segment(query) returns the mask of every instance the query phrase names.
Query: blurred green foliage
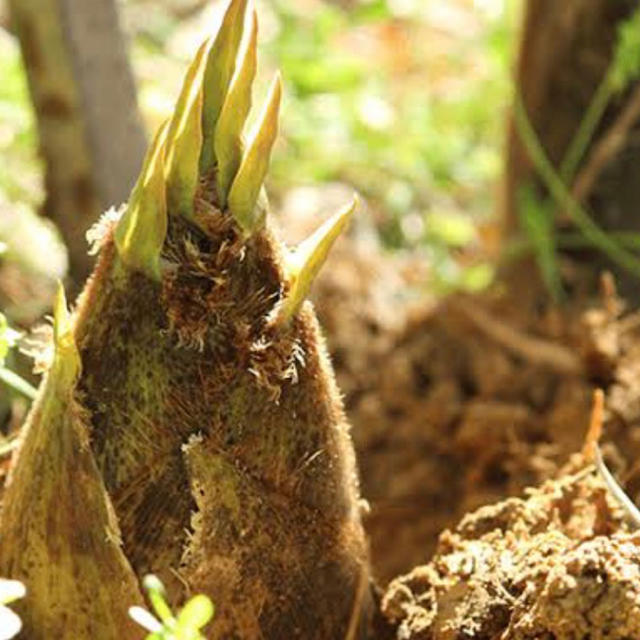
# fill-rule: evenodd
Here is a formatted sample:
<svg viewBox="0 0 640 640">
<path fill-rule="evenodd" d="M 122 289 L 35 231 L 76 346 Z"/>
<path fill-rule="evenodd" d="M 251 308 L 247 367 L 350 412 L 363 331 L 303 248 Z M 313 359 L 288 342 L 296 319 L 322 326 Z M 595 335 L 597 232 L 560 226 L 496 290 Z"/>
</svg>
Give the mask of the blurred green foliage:
<svg viewBox="0 0 640 640">
<path fill-rule="evenodd" d="M 522 141 L 548 193 L 545 197 L 537 194 L 531 185 L 524 185 L 519 192 L 518 211 L 521 229 L 527 237 L 547 289 L 554 300 L 560 301 L 564 296 L 557 260 L 560 239 L 556 232 L 556 215 L 558 210 L 565 210 L 578 232 L 578 242 L 595 247 L 623 269 L 640 278 L 640 262 L 636 256 L 638 245 L 636 235 L 624 232 L 608 233 L 600 228 L 586 207 L 573 198 L 571 191 L 573 181 L 606 111 L 615 96 L 629 89 L 640 73 L 640 9 L 636 9 L 628 18 L 620 23 L 611 61 L 584 114 L 557 170 L 552 165 L 532 126 L 521 99 L 518 95 L 514 103 L 515 120 Z"/>
<path fill-rule="evenodd" d="M 36 394 L 36 390 L 27 382 L 10 369 L 4 365 L 11 349 L 15 347 L 22 334 L 10 327 L 4 314 L 0 312 L 0 386 L 4 384 L 15 391 L 20 393 L 30 399 L 34 398 Z M 0 455 L 3 450 L 3 440 L 0 436 Z"/>
<path fill-rule="evenodd" d="M 352 184 L 367 196 L 380 211 L 380 226 L 387 245 L 397 247 L 428 240 L 426 233 L 414 237 L 402 227 L 403 216 L 416 212 L 424 218 L 444 205 L 467 216 L 489 215 L 493 205 L 493 186 L 500 172 L 504 120 L 501 115 L 509 93 L 508 69 L 512 24 L 505 6 L 491 17 L 469 8 L 468 3 L 416 2 L 413 11 L 397 15 L 393 10 L 394 3 L 383 0 L 356 4 L 350 12 L 328 3 L 299 4 L 282 0 L 272 2 L 280 26 L 277 34 L 266 47 L 271 57 L 281 66 L 289 93 L 282 125 L 286 143 L 274 161 L 274 180 L 282 184 L 341 180 Z M 457 32 L 464 27 L 469 34 Z"/>
<path fill-rule="evenodd" d="M 623 22 L 619 27 L 616 47 L 610 72 L 611 78 L 611 82 L 616 91 L 622 91 L 626 89 L 632 81 L 636 80 L 640 74 L 640 8 L 632 14 L 629 19 Z"/>
<path fill-rule="evenodd" d="M 510 65 L 521 0 L 257 0 L 260 21 L 260 70 L 254 102 L 262 102 L 267 82 L 276 67 L 282 70 L 286 94 L 280 123 L 281 139 L 276 148 L 268 186 L 276 201 L 295 185 L 343 182 L 365 195 L 374 224 L 388 249 L 412 248 L 423 253 L 432 265 L 434 283 L 444 289 L 465 285 L 466 270 L 480 254 L 476 226 L 493 214 L 495 185 L 501 172 L 504 120 L 510 92 Z M 154 130 L 172 107 L 186 61 L 213 26 L 212 18 L 225 0 L 178 0 L 124 0 L 120 4 L 123 22 L 131 39 L 132 58 L 139 85 L 140 104 L 150 130 Z M 0 65 L 4 75 L 0 87 L 0 153 L 3 159 L 0 189 L 8 200 L 37 207 L 42 198 L 42 167 L 36 156 L 37 145 L 26 83 L 15 38 L 0 30 Z M 466 225 L 465 241 L 434 231 L 450 213 L 455 225 Z M 472 256 L 460 261 L 461 252 Z"/>
<path fill-rule="evenodd" d="M 34 207 L 41 199 L 41 164 L 37 156 L 37 146 L 34 117 L 30 104 L 28 90 L 17 41 L 6 32 L 0 29 L 0 67 L 1 71 L 0 92 L 0 156 L 2 160 L 0 171 L 0 199 L 7 199 L 26 203 Z"/>
</svg>

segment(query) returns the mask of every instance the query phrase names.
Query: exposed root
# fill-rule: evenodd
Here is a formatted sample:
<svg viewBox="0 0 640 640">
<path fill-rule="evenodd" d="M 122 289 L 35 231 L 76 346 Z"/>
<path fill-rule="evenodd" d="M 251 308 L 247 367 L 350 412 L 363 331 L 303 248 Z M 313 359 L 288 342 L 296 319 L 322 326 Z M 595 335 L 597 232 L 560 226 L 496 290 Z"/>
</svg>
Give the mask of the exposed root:
<svg viewBox="0 0 640 640">
<path fill-rule="evenodd" d="M 548 341 L 521 333 L 506 323 L 494 317 L 479 305 L 473 306 L 461 300 L 456 300 L 453 305 L 462 312 L 481 330 L 488 336 L 515 354 L 533 363 L 550 366 L 564 373 L 576 374 L 583 370 L 583 366 L 578 357 L 568 349 L 556 343 Z"/>
<path fill-rule="evenodd" d="M 593 463 L 594 461 L 599 441 L 602 435 L 603 425 L 604 403 L 604 392 L 600 389 L 595 389 L 593 395 L 593 406 L 591 415 L 589 428 L 585 439 L 585 443 L 582 450 L 582 454 L 586 462 Z"/>
</svg>

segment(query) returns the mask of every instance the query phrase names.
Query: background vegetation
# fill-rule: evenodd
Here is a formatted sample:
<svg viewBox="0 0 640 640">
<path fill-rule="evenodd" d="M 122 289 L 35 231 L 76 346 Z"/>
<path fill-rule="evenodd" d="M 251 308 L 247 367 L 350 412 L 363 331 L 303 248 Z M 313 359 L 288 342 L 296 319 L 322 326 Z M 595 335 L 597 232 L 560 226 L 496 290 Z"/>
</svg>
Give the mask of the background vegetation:
<svg viewBox="0 0 640 640">
<path fill-rule="evenodd" d="M 335 2 L 316 0 L 261 0 L 261 60 L 258 91 L 262 90 L 275 67 L 282 69 L 286 91 L 278 145 L 269 184 L 272 198 L 281 202 L 292 194 L 308 199 L 307 208 L 319 207 L 316 184 L 341 183 L 357 188 L 366 198 L 370 218 L 386 248 L 418 250 L 431 264 L 428 286 L 480 288 L 490 279 L 490 269 L 483 260 L 479 229 L 489 223 L 494 210 L 497 180 L 501 171 L 505 111 L 510 97 L 510 65 L 520 9 L 518 0 L 362 0 Z M 0 153 L 4 161 L 0 170 L 0 239 L 6 244 L 6 256 L 54 278 L 60 276 L 65 263 L 61 246 L 50 248 L 50 234 L 28 216 L 43 200 L 42 167 L 38 158 L 35 126 L 17 41 L 6 28 L 0 31 Z M 204 34 L 209 31 L 218 9 L 217 2 L 126 0 L 120 4 L 138 84 L 140 105 L 148 130 L 152 132 L 171 109 L 185 64 Z M 40 250 L 24 252 L 24 239 L 42 236 L 47 244 L 45 265 Z M 20 310 L 9 305 L 8 313 L 20 319 Z"/>
</svg>

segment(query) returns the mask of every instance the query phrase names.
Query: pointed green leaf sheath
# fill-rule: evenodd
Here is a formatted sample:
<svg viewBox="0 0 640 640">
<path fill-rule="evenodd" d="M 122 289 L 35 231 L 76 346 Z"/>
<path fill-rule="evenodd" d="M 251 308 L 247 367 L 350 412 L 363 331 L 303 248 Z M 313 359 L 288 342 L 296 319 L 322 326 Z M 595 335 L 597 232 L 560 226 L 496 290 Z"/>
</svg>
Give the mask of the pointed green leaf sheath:
<svg viewBox="0 0 640 640">
<path fill-rule="evenodd" d="M 54 305 L 54 342 L 56 349 L 62 347 L 71 334 L 72 339 L 71 321 L 70 314 L 67 305 L 64 287 L 59 280 Z"/>
<path fill-rule="evenodd" d="M 202 144 L 202 134 L 201 123 L 203 104 L 202 85 L 205 59 L 211 43 L 208 39 L 200 47 L 187 71 L 168 130 L 165 169 L 168 210 L 172 215 L 180 215 L 190 219 L 193 214 L 194 198 L 199 179 L 199 161 Z"/>
<path fill-rule="evenodd" d="M 306 297 L 315 278 L 325 261 L 332 246 L 342 232 L 346 228 L 357 207 L 358 201 L 355 196 L 353 202 L 342 210 L 335 214 L 323 224 L 310 236 L 301 243 L 286 259 L 286 270 L 290 283 L 290 288 L 276 316 L 276 324 L 283 324 L 295 315 Z"/>
<path fill-rule="evenodd" d="M 54 308 L 54 354 L 52 378 L 54 383 L 68 389 L 80 374 L 81 362 L 73 331 L 73 325 L 67 305 L 63 284 L 59 282 Z"/>
<path fill-rule="evenodd" d="M 27 589 L 26 599 L 15 606 L 24 624 L 23 636 L 38 640 L 48 638 L 73 638 L 77 640 L 116 638 L 123 640 L 136 640 L 141 635 L 127 615 L 128 606 L 143 603 L 135 575 L 121 547 L 120 532 L 111 501 L 91 451 L 89 436 L 90 414 L 80 403 L 76 391 L 77 379 L 81 375 L 80 359 L 74 337 L 75 324 L 68 311 L 63 287 L 59 286 L 54 308 L 54 360 L 42 383 L 36 400 L 22 431 L 20 445 L 12 460 L 10 473 L 3 492 L 3 516 L 0 520 L 0 574 L 22 581 Z"/>
<path fill-rule="evenodd" d="M 165 196 L 164 149 L 169 123 L 165 122 L 158 131 L 147 153 L 139 179 L 134 188 L 126 209 L 115 230 L 115 243 L 121 259 L 130 268 L 141 271 L 156 280 L 160 278 L 159 258 L 167 230 L 167 208 Z"/>
<path fill-rule="evenodd" d="M 227 96 L 224 102 L 216 128 L 214 139 L 215 154 L 218 168 L 217 177 L 217 189 L 219 206 L 222 210 L 226 205 L 228 191 L 241 163 L 243 146 L 242 133 L 251 105 L 251 91 L 256 72 L 257 62 L 257 14 L 253 11 L 251 33 L 240 67 L 234 76 Z"/>
<path fill-rule="evenodd" d="M 271 86 L 263 111 L 251 137 L 246 151 L 237 174 L 232 184 L 228 199 L 228 206 L 236 221 L 248 235 L 263 225 L 264 219 L 261 208 L 255 207 L 268 168 L 272 149 L 277 135 L 278 125 L 278 119 L 282 89 L 280 75 L 277 74 Z"/>
<path fill-rule="evenodd" d="M 204 174 L 213 168 L 215 162 L 214 149 L 214 138 L 217 121 L 220 115 L 230 82 L 235 70 L 236 59 L 243 34 L 247 0 L 231 0 L 213 44 L 208 54 L 204 74 L 203 88 L 204 100 L 202 116 L 202 123 L 203 141 L 200 162 L 200 171 Z"/>
</svg>

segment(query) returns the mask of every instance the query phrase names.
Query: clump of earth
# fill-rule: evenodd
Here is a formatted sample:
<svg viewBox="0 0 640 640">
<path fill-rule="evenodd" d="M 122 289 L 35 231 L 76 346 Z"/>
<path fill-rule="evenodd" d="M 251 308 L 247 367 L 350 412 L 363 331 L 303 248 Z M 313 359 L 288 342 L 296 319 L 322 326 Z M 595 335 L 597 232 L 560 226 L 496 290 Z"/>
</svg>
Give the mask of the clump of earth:
<svg viewBox="0 0 640 640">
<path fill-rule="evenodd" d="M 468 514 L 452 531 L 445 531 L 440 537 L 436 551 L 430 562 L 391 582 L 382 601 L 382 612 L 397 629 L 395 637 L 399 640 L 501 639 L 510 640 L 552 639 L 557 640 L 626 640 L 640 637 L 640 534 L 629 530 L 619 506 L 610 497 L 605 486 L 592 467 L 575 465 L 567 474 L 528 492 L 526 498 L 511 498 Z"/>
</svg>

